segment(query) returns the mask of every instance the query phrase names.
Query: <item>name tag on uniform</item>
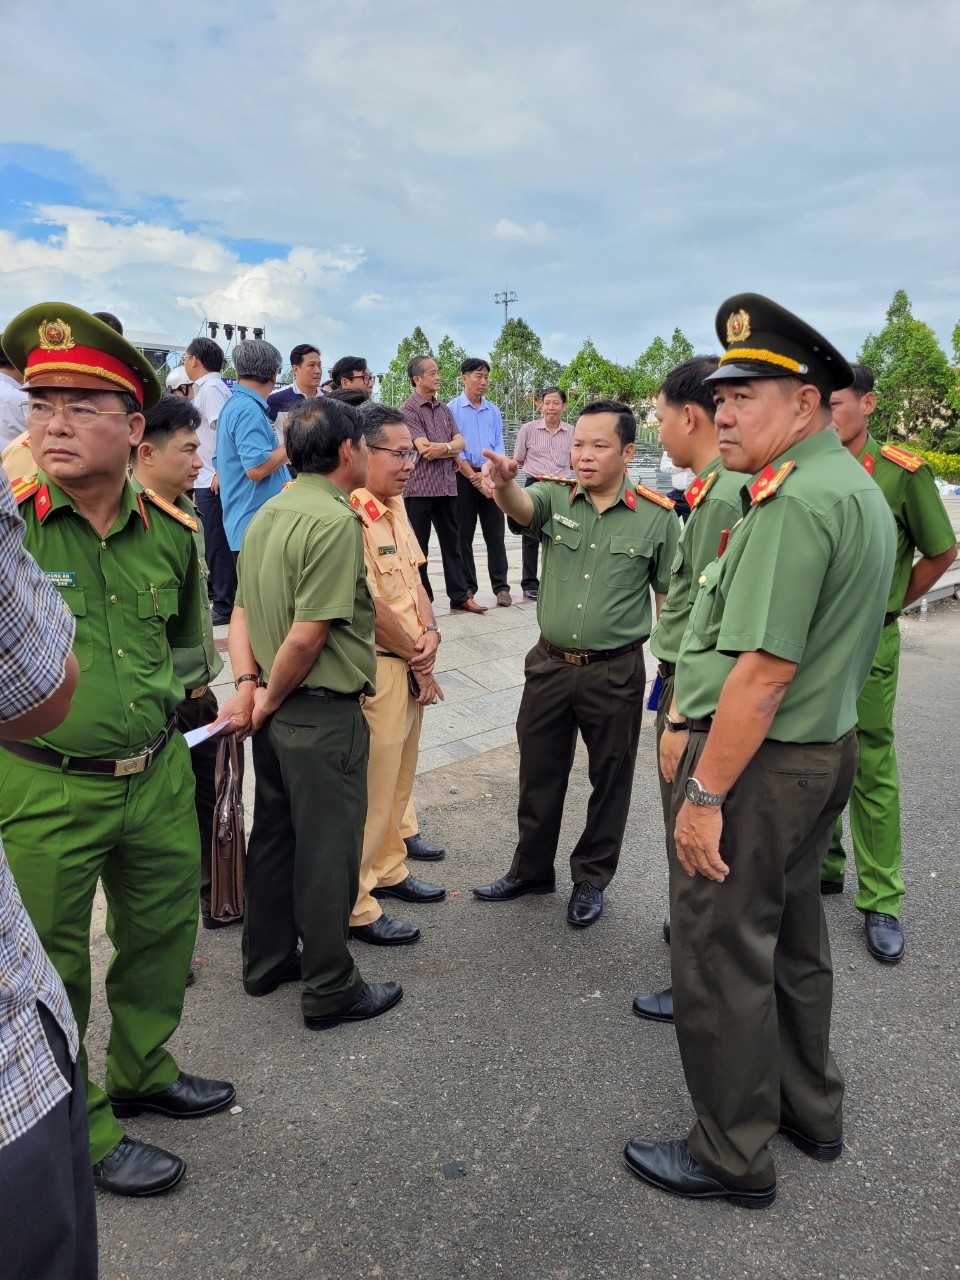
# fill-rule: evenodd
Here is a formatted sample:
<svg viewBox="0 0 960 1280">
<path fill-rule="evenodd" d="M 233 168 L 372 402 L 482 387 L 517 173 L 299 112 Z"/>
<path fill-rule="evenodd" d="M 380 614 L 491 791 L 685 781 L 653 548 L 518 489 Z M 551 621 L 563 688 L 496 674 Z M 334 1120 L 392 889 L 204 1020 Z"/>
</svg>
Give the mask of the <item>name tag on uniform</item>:
<svg viewBox="0 0 960 1280">
<path fill-rule="evenodd" d="M 71 571 L 45 571 L 45 575 L 52 585 L 59 587 L 70 588 L 75 587 L 75 573 Z"/>
<path fill-rule="evenodd" d="M 377 555 L 396 554 L 396 545 L 389 545 L 387 546 L 381 546 L 377 548 Z"/>
<path fill-rule="evenodd" d="M 556 521 L 565 527 L 576 530 L 580 528 L 579 522 L 573 520 L 559 513 L 555 513 L 553 517 Z"/>
</svg>

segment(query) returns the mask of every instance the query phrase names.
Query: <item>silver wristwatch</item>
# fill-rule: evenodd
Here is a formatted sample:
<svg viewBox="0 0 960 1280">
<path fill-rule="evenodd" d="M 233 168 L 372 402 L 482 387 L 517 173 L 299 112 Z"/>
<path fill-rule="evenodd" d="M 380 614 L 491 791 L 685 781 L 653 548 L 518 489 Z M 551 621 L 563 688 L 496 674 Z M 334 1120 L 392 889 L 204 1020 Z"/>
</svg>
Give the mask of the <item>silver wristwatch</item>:
<svg viewBox="0 0 960 1280">
<path fill-rule="evenodd" d="M 711 806 L 718 807 L 722 805 L 726 798 L 726 793 L 713 793 L 707 792 L 696 778 L 690 777 L 685 784 L 685 797 L 692 804 L 696 806 Z"/>
</svg>

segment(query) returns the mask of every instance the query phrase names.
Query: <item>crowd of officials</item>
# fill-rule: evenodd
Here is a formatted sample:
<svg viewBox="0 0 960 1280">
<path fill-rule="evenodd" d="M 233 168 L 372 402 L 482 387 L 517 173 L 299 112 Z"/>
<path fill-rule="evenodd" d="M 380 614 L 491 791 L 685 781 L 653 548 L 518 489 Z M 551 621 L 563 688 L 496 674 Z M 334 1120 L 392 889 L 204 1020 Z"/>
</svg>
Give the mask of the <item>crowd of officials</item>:
<svg viewBox="0 0 960 1280">
<path fill-rule="evenodd" d="M 320 351 L 306 343 L 292 351 L 293 382 L 277 391 L 282 355 L 262 339 L 235 346 L 236 387 L 222 382 L 224 353 L 212 339 L 196 338 L 162 393 L 153 370 L 112 315 L 41 303 L 12 320 L 3 333 L 4 472 L 0 490 L 0 1054 L 0 1166 L 6 1275 L 84 1277 L 97 1274 L 94 1189 L 138 1197 L 170 1190 L 185 1173 L 179 1156 L 126 1135 L 121 1120 L 149 1110 L 175 1119 L 215 1114 L 234 1102 L 234 1085 L 183 1072 L 165 1046 L 180 1021 L 197 926 L 224 927 L 210 902 L 214 737 L 188 751 L 183 732 L 216 722 L 252 744 L 256 794 L 246 862 L 241 979 L 252 998 L 298 982 L 304 1025 L 317 1031 L 386 1014 L 403 996 L 398 982 L 365 982 L 348 943 L 386 947 L 416 943 L 420 928 L 383 911 L 385 899 L 416 907 L 443 899 L 444 888 L 410 874 L 407 858 L 438 862 L 446 852 L 422 836 L 411 798 L 424 708 L 444 697 L 435 670 L 440 637 L 425 556 L 435 529 L 451 608 L 481 614 L 473 541 L 479 523 L 496 605 L 510 607 L 504 525 L 523 535 L 522 597 L 536 604 L 540 638 L 528 655 L 517 732 L 520 750 L 517 846 L 509 869 L 473 894 L 487 904 L 553 892 L 562 812 L 578 734 L 586 745 L 591 792 L 583 831 L 570 856 L 569 925 L 585 929 L 599 921 L 624 840 L 645 695 L 644 642 L 658 661 L 656 734 L 669 880 L 670 987 L 633 1001 L 639 1017 L 674 1025 L 697 1122 L 684 1139 L 628 1143 L 626 1165 L 646 1183 L 677 1195 L 765 1208 L 777 1194 L 771 1142 L 779 1132 L 816 1161 L 841 1155 L 843 1079 L 829 1048 L 832 972 L 821 895 L 844 891 L 843 813 L 847 806 L 867 948 L 881 962 L 902 958 L 900 824 L 892 723 L 902 607 L 927 591 L 958 553 L 930 469 L 912 452 L 871 439 L 872 377 L 796 316 L 757 294 L 729 298 L 716 313 L 722 356 L 692 358 L 667 376 L 656 404 L 662 444 L 676 470 L 694 478 L 676 500 L 628 480 L 637 424 L 627 405 L 598 400 L 564 423 L 565 393 L 549 387 L 507 458 L 499 409 L 486 398 L 489 363 L 465 360 L 462 395 L 443 405 L 436 361 L 417 355 L 408 366 L 412 394 L 398 410 L 374 401 L 366 360 L 345 356 L 324 385 Z M 83 1046 L 91 999 L 89 924 L 99 882 L 114 950 L 105 981 L 111 1024 L 103 1086 L 90 1078 Z M 209 687 L 222 668 L 212 627 L 226 622 L 235 694 L 221 707 Z"/>
</svg>

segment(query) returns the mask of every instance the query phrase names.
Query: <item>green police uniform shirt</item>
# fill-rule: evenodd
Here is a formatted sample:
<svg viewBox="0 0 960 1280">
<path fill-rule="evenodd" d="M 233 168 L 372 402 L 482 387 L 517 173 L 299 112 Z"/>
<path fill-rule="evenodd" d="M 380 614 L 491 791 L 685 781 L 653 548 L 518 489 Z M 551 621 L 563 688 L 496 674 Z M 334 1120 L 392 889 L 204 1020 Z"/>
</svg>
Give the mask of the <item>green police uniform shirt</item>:
<svg viewBox="0 0 960 1280">
<path fill-rule="evenodd" d="M 699 719 L 715 713 L 723 685 L 741 652 L 763 651 L 798 665 L 766 736 L 784 742 L 834 742 L 857 724 L 856 702 L 875 655 L 895 560 L 895 531 L 883 494 L 830 430 L 823 430 L 799 442 L 745 484 L 742 493 L 743 518 L 732 533 L 724 554 L 704 569 L 679 656 L 674 693 L 682 716 Z"/>
<path fill-rule="evenodd" d="M 329 633 L 316 661 L 302 683 L 306 687 L 319 687 L 342 693 L 374 694 L 376 666 L 374 638 L 375 608 L 366 580 L 361 523 L 346 494 L 324 475 L 303 473 L 257 512 L 245 533 L 238 565 L 239 582 L 236 603 L 245 609 L 248 633 L 255 657 L 267 679 L 278 651 L 294 622 L 331 621 Z"/>
<path fill-rule="evenodd" d="M 209 573 L 206 562 L 204 535 L 196 507 L 184 493 L 177 497 L 174 505 L 195 523 L 196 528 L 191 530 L 195 544 L 201 583 L 200 597 L 202 628 L 202 643 L 188 648 L 177 647 L 173 651 L 173 663 L 175 672 L 187 692 L 211 683 L 223 669 L 223 661 L 215 646 L 212 616 L 212 608 L 207 587 Z M 143 487 L 135 477 L 131 475 L 130 482 L 136 492 L 143 492 Z"/>
<path fill-rule="evenodd" d="M 741 492 L 744 476 L 723 470 L 719 456 L 700 472 L 687 494 L 692 510 L 680 534 L 680 541 L 672 567 L 669 589 L 658 621 L 650 638 L 650 650 L 659 660 L 676 664 L 683 634 L 699 589 L 699 577 L 706 565 L 717 557 L 723 532 L 732 530 L 741 515 Z M 699 485 L 699 497 L 693 493 Z"/>
<path fill-rule="evenodd" d="M 924 462 L 914 471 L 883 455 L 882 446 L 869 437 L 858 459 L 881 489 L 893 514 L 896 527 L 896 560 L 887 607 L 887 613 L 900 613 L 912 570 L 915 549 L 930 559 L 955 546 L 957 538 L 939 493 L 930 467 Z M 901 453 L 909 459 L 917 458 L 907 451 L 894 449 L 894 454 Z"/>
<path fill-rule="evenodd" d="M 650 636 L 652 614 L 649 587 L 664 595 L 669 587 L 669 570 L 679 541 L 679 522 L 674 512 L 652 499 L 637 495 L 625 478 L 615 502 L 600 514 L 586 491 L 561 481 L 540 481 L 524 489 L 534 504 L 533 518 L 524 531 L 539 537 L 544 551 L 537 614 L 541 632 L 549 642 L 565 650 L 609 650 Z"/>
<path fill-rule="evenodd" d="M 202 645 L 201 580 L 192 531 L 124 483 L 117 520 L 103 539 L 60 487 L 40 471 L 36 483 L 18 485 L 18 510 L 26 525 L 24 543 L 60 594 L 76 620 L 74 651 L 81 675 L 67 720 L 36 742 L 69 756 L 121 758 L 143 749 L 158 736 L 185 692 L 173 669 L 172 649 Z"/>
</svg>

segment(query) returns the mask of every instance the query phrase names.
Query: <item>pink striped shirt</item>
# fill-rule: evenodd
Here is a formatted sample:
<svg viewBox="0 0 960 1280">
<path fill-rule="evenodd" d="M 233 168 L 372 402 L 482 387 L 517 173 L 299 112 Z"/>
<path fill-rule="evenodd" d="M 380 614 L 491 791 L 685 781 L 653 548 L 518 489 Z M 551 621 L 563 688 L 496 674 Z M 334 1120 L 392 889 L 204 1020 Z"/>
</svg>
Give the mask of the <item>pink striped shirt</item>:
<svg viewBox="0 0 960 1280">
<path fill-rule="evenodd" d="M 556 431 L 552 433 L 543 419 L 523 423 L 517 435 L 513 457 L 520 462 L 527 476 L 538 477 L 546 475 L 567 476 L 573 474 L 570 459 L 574 427 L 568 423 L 561 421 Z"/>
</svg>

